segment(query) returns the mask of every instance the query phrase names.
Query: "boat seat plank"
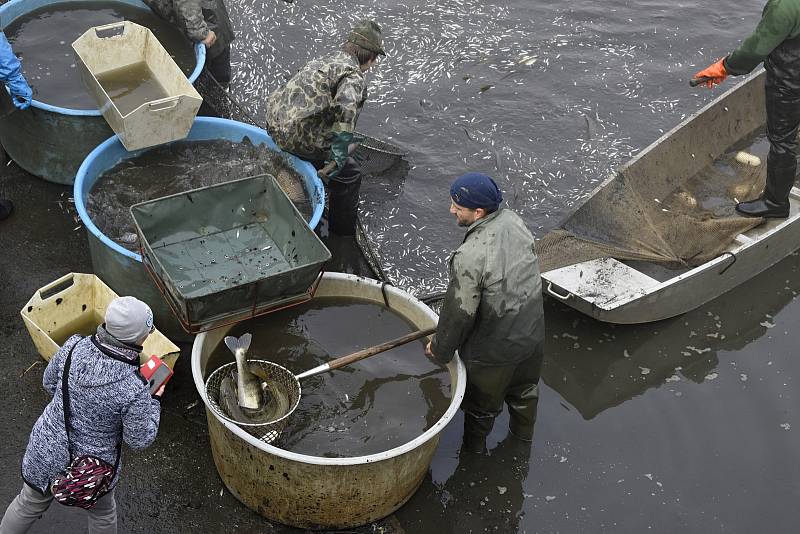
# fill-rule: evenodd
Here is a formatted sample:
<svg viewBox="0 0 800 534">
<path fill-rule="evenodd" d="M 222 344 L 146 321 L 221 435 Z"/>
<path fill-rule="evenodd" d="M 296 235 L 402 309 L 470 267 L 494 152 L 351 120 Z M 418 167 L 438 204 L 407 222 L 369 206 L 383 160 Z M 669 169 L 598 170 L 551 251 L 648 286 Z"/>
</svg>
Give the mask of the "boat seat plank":
<svg viewBox="0 0 800 534">
<path fill-rule="evenodd" d="M 661 282 L 613 258 L 601 258 L 572 265 L 553 270 L 542 275 L 546 280 L 571 293 L 591 303 L 601 306 L 613 300 L 635 294 L 643 294 Z"/>
</svg>

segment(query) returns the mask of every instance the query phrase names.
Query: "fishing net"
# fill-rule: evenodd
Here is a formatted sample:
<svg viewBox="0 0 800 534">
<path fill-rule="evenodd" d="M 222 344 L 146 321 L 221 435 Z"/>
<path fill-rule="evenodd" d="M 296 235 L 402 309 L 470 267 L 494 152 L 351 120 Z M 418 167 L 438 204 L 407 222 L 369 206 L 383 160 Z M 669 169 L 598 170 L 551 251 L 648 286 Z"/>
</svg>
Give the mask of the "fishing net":
<svg viewBox="0 0 800 534">
<path fill-rule="evenodd" d="M 209 408 L 224 420 L 237 425 L 251 435 L 266 443 L 272 443 L 278 438 L 288 422 L 289 418 L 298 406 L 301 395 L 301 389 L 298 379 L 287 369 L 281 366 L 265 360 L 248 360 L 248 365 L 255 370 L 260 379 L 268 383 L 276 398 L 281 400 L 285 408 L 279 411 L 275 419 L 264 423 L 245 423 L 232 418 L 222 407 L 221 394 L 221 387 L 223 379 L 231 377 L 237 365 L 235 362 L 225 364 L 210 374 L 206 382 L 206 397 Z"/>
<path fill-rule="evenodd" d="M 724 252 L 737 235 L 762 223 L 763 219 L 737 216 L 734 208 L 737 202 L 754 198 L 764 187 L 767 165 L 743 166 L 728 155 L 690 177 L 672 176 L 656 177 L 649 173 L 627 169 L 623 170 L 598 190 L 557 228 L 545 235 L 537 244 L 542 272 L 602 257 L 657 263 L 669 268 L 690 268 L 711 260 Z"/>
</svg>

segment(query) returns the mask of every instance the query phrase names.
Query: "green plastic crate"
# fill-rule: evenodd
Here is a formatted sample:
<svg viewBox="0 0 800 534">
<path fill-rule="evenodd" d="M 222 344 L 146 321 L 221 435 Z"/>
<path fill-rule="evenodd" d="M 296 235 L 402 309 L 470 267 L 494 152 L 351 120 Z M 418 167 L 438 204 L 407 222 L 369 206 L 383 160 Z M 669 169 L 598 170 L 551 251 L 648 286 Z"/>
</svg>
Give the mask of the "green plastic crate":
<svg viewBox="0 0 800 534">
<path fill-rule="evenodd" d="M 181 193 L 134 205 L 130 209 L 139 237 L 144 264 L 162 290 L 167 301 L 187 332 L 194 333 L 245 319 L 310 299 L 323 268 L 331 255 L 271 175 L 264 174 Z"/>
</svg>

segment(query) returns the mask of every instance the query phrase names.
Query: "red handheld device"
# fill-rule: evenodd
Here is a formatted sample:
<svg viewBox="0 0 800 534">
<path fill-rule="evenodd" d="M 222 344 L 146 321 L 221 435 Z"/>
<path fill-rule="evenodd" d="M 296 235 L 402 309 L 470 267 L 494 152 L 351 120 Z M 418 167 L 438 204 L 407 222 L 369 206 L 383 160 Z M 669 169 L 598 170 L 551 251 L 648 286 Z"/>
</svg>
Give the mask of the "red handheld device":
<svg viewBox="0 0 800 534">
<path fill-rule="evenodd" d="M 151 394 L 155 393 L 162 385 L 166 384 L 173 374 L 173 372 L 166 363 L 157 356 L 153 355 L 140 368 L 141 375 L 147 380 Z"/>
</svg>

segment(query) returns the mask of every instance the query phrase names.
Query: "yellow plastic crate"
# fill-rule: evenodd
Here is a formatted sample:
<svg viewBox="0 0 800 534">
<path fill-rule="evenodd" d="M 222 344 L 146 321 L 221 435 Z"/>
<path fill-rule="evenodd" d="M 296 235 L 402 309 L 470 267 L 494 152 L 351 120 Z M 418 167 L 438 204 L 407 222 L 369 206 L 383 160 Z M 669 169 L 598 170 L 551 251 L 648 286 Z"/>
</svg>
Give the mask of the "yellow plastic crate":
<svg viewBox="0 0 800 534">
<path fill-rule="evenodd" d="M 28 302 L 21 311 L 21 316 L 38 351 L 45 360 L 49 360 L 72 334 L 89 335 L 95 332 L 97 327 L 104 322 L 106 308 L 118 295 L 94 274 L 70 273 L 39 289 Z M 152 355 L 157 355 L 172 368 L 180 354 L 180 349 L 156 329 L 146 340 L 141 357 L 142 364 Z"/>
</svg>

